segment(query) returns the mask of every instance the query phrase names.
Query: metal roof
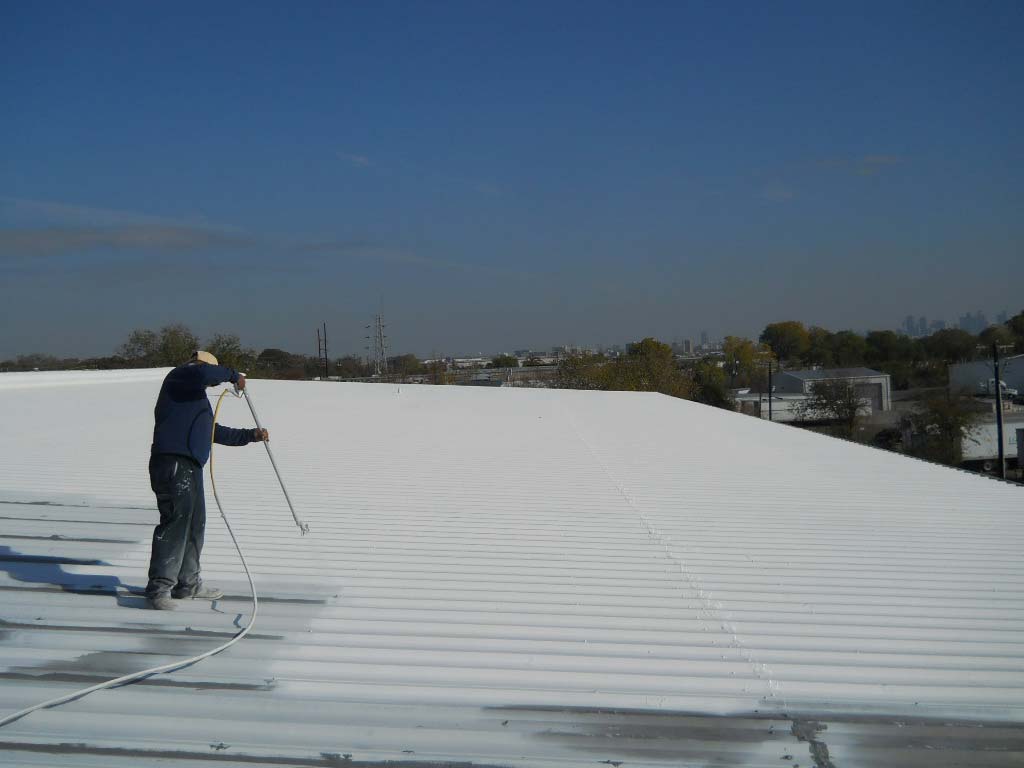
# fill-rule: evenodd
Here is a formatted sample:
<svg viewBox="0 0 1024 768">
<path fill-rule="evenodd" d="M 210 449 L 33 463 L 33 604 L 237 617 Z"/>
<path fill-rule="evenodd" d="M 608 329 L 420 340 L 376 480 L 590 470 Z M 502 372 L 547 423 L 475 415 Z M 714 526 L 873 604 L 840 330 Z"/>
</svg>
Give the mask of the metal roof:
<svg viewBox="0 0 1024 768">
<path fill-rule="evenodd" d="M 1024 489 L 746 416 L 654 394 L 296 382 L 251 381 L 252 397 L 272 434 L 279 465 L 311 536 L 299 537 L 262 449 L 216 447 L 217 486 L 260 589 L 261 613 L 252 634 L 228 651 L 185 670 L 40 711 L 0 729 L 0 764 L 118 766 L 243 764 L 320 766 L 357 765 L 653 766 L 676 765 L 1018 765 L 1024 757 Z M 204 579 L 228 592 L 216 603 L 185 602 L 177 612 L 144 611 L 142 597 L 155 506 L 146 472 L 153 406 L 163 371 L 0 375 L 0 600 L 0 712 L 8 712 L 108 678 L 211 649 L 245 625 L 250 610 L 247 583 L 210 497 Z M 226 399 L 221 421 L 234 427 L 251 423 L 241 401 Z"/>
<path fill-rule="evenodd" d="M 794 370 L 783 370 L 778 372 L 779 375 L 787 375 L 804 380 L 814 380 L 848 378 L 880 377 L 889 375 L 882 372 L 864 367 L 854 367 L 850 368 L 816 369 Z"/>
</svg>

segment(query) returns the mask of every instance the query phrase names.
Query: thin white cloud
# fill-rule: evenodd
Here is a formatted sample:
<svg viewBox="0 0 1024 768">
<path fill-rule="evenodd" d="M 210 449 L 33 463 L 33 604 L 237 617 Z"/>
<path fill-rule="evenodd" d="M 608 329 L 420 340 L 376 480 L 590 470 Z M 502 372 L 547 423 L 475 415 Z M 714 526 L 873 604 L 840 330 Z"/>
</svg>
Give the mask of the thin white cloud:
<svg viewBox="0 0 1024 768">
<path fill-rule="evenodd" d="M 94 207 L 60 202 L 8 197 L 0 197 L 0 220 L 14 226 L 33 226 L 106 227 L 156 225 L 180 226 L 187 223 L 178 220 L 131 211 Z M 194 222 L 188 226 L 197 226 Z"/>
<path fill-rule="evenodd" d="M 0 257 L 40 257 L 79 253 L 98 249 L 151 251 L 156 250 L 189 251 L 215 247 L 246 245 L 250 240 L 235 234 L 187 227 L 149 224 L 143 225 L 100 227 L 61 227 L 26 229 L 0 229 Z"/>
<path fill-rule="evenodd" d="M 290 264 L 290 259 L 305 257 L 315 259 L 347 259 L 420 266 L 462 271 L 493 271 L 477 264 L 423 256 L 410 249 L 375 242 L 298 239 L 256 234 L 215 225 L 198 225 L 137 213 L 46 201 L 0 198 L 0 258 L 8 268 L 19 260 L 67 256 L 99 252 L 115 256 L 142 263 L 152 263 L 153 259 L 144 257 L 159 253 L 217 252 L 230 257 L 243 249 L 250 256 L 273 256 L 269 264 Z M 97 259 L 88 263 L 89 270 L 103 267 Z M 2 226 L 6 222 L 17 222 L 16 226 Z"/>
<path fill-rule="evenodd" d="M 366 168 L 372 165 L 370 158 L 364 155 L 348 153 L 339 151 L 336 154 L 338 158 L 346 162 L 353 167 L 358 168 Z"/>
<path fill-rule="evenodd" d="M 222 224 L 213 224 L 204 216 L 172 217 L 121 209 L 106 208 L 55 201 L 0 196 L 0 226 L 31 229 L 36 228 L 63 227 L 73 228 L 146 227 L 152 226 L 194 230 L 207 230 L 244 235 L 240 229 Z"/>
<path fill-rule="evenodd" d="M 71 204 L 62 202 L 3 197 L 0 201 L 0 258 L 60 256 L 100 250 L 151 252 L 161 250 L 180 252 L 251 244 L 255 239 L 239 230 L 129 211 Z"/>
</svg>

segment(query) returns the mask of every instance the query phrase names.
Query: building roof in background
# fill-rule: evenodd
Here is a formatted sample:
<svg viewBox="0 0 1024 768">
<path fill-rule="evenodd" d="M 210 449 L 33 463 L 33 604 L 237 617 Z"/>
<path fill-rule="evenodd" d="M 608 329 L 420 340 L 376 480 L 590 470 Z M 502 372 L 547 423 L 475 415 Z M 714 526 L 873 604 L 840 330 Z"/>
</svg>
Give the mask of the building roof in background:
<svg viewBox="0 0 1024 768">
<path fill-rule="evenodd" d="M 230 760 L 289 766 L 402 765 L 592 766 L 598 764 L 827 765 L 952 764 L 983 748 L 986 765 L 1019 763 L 1024 736 L 1024 489 L 816 434 L 655 394 L 250 380 L 253 402 L 272 434 L 278 463 L 311 534 L 299 537 L 261 447 L 215 448 L 218 489 L 256 579 L 262 606 L 253 633 L 226 652 L 182 671 L 96 694 L 0 728 L 0 763 L 89 766 L 209 765 Z M 175 613 L 144 610 L 141 596 L 156 512 L 145 469 L 161 372 L 0 374 L 4 437 L 0 444 L 1 591 L 0 711 L 8 712 L 121 674 L 197 654 L 221 643 L 249 621 L 248 585 L 211 497 L 203 578 L 228 593 L 216 603 L 186 602 Z M 227 398 L 220 420 L 231 427 L 251 425 L 243 403 Z"/>
<path fill-rule="evenodd" d="M 958 369 L 968 367 L 984 367 L 991 371 L 993 364 L 991 359 L 984 359 L 952 364 L 948 367 L 951 369 Z M 1000 356 L 1000 365 L 1004 366 L 1012 364 L 1016 364 L 1024 361 L 1024 354 L 1020 354 L 1012 355 Z"/>
<path fill-rule="evenodd" d="M 888 376 L 888 374 L 864 367 L 854 367 L 850 368 L 815 369 L 795 370 L 783 370 L 778 373 L 809 381 L 815 380 Z"/>
</svg>

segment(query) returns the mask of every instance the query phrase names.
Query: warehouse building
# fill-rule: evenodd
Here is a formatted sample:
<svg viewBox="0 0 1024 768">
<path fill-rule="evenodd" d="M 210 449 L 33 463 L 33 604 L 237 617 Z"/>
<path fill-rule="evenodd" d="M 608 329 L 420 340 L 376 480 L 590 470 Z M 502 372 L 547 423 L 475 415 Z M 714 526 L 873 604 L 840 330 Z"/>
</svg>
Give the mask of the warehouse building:
<svg viewBox="0 0 1024 768">
<path fill-rule="evenodd" d="M 891 411 L 891 376 L 862 366 L 856 368 L 816 369 L 781 371 L 775 374 L 773 380 L 774 391 L 778 394 L 810 394 L 812 386 L 817 382 L 828 381 L 849 381 L 865 401 L 870 403 L 872 412 Z"/>
</svg>

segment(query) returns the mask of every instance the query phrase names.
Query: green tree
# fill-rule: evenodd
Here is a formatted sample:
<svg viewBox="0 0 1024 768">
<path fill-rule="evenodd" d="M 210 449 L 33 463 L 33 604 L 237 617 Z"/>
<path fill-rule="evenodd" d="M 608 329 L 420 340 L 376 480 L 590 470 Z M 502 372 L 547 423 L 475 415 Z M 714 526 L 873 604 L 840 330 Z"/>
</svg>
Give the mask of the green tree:
<svg viewBox="0 0 1024 768">
<path fill-rule="evenodd" d="M 130 363 L 142 367 L 149 367 L 158 365 L 157 359 L 159 344 L 159 337 L 154 331 L 147 329 L 135 329 L 130 333 L 128 339 L 117 349 L 117 354 Z"/>
<path fill-rule="evenodd" d="M 238 336 L 234 334 L 224 334 L 218 333 L 209 338 L 205 343 L 205 349 L 216 357 L 220 364 L 247 373 L 254 369 L 256 361 L 255 351 L 243 348 Z"/>
<path fill-rule="evenodd" d="M 981 420 L 983 412 L 972 397 L 947 393 L 924 401 L 910 418 L 911 431 L 914 436 L 909 451 L 922 458 L 954 466 L 963 462 L 963 442 L 968 439 L 971 428 Z"/>
<path fill-rule="evenodd" d="M 163 327 L 158 333 L 147 329 L 137 329 L 131 332 L 128 339 L 118 350 L 118 355 L 134 366 L 147 367 L 180 366 L 188 362 L 193 352 L 199 348 L 199 339 L 183 324 L 173 324 Z"/>
<path fill-rule="evenodd" d="M 734 402 L 728 389 L 727 374 L 722 365 L 716 360 L 712 358 L 702 358 L 691 370 L 694 389 L 692 396 L 694 400 L 714 407 L 729 409 L 734 409 Z"/>
<path fill-rule="evenodd" d="M 780 361 L 803 359 L 810 345 L 810 336 L 804 325 L 797 321 L 785 321 L 770 324 L 765 328 L 760 337 L 760 342 L 769 346 L 772 351 Z"/>
<path fill-rule="evenodd" d="M 688 399 L 693 396 L 695 389 L 694 380 L 677 367 L 669 345 L 649 337 L 630 345 L 627 355 L 609 361 L 602 355 L 585 355 L 577 356 L 561 361 L 555 385 L 563 388 L 592 389 L 615 391 L 652 391 Z"/>
<path fill-rule="evenodd" d="M 597 390 L 608 389 L 608 377 L 604 369 L 607 361 L 604 355 L 599 354 L 593 355 L 585 354 L 564 358 L 559 362 L 554 381 L 556 387 L 564 389 Z"/>
<path fill-rule="evenodd" d="M 172 324 L 160 329 L 157 351 L 158 365 L 169 366 L 175 366 L 184 365 L 191 357 L 194 351 L 200 348 L 198 337 L 182 324 Z"/>
<path fill-rule="evenodd" d="M 65 369 L 72 366 L 77 361 L 73 359 L 62 360 L 54 356 L 40 353 L 34 353 L 26 355 L 18 355 L 13 366 L 16 370 L 27 371 L 32 371 L 37 369 L 41 371 Z"/>
<path fill-rule="evenodd" d="M 653 391 L 676 397 L 691 399 L 695 390 L 692 379 L 684 374 L 677 365 L 670 346 L 651 337 L 629 345 L 627 355 L 611 362 L 607 367 L 610 377 L 608 389 L 639 391 Z"/>
<path fill-rule="evenodd" d="M 808 331 L 808 348 L 804 356 L 804 362 L 810 366 L 831 367 L 835 364 L 833 353 L 834 345 L 832 332 L 817 326 L 812 326 Z"/>
<path fill-rule="evenodd" d="M 296 355 L 295 357 L 299 359 L 300 374 L 297 378 L 304 379 L 316 379 L 324 377 L 325 374 L 323 358 L 306 355 Z M 295 378 L 290 372 L 285 378 Z M 330 366 L 328 365 L 327 375 L 332 375 L 330 372 Z"/>
<path fill-rule="evenodd" d="M 279 348 L 265 348 L 259 354 L 257 360 L 258 364 L 262 367 L 273 369 L 285 368 L 291 366 L 293 362 L 293 355 Z"/>
<path fill-rule="evenodd" d="M 853 367 L 863 365 L 867 355 L 867 345 L 864 337 L 852 331 L 841 331 L 832 335 L 830 342 L 834 364 L 838 367 Z"/>
<path fill-rule="evenodd" d="M 930 358 L 949 363 L 955 363 L 973 360 L 977 354 L 978 341 L 975 336 L 961 329 L 943 329 L 922 340 L 925 352 Z"/>
<path fill-rule="evenodd" d="M 541 359 L 535 356 L 531 356 L 524 361 L 523 366 L 526 367 L 534 367 L 547 365 Z"/>
<path fill-rule="evenodd" d="M 1011 332 L 1014 336 L 1015 340 L 1015 352 L 1020 353 L 1024 353 L 1024 310 L 1009 319 L 1005 325 Z"/>
<path fill-rule="evenodd" d="M 898 361 L 909 361 L 916 357 L 915 345 L 909 337 L 887 330 L 885 331 L 872 331 L 867 334 L 865 341 L 865 361 L 867 365 L 877 367 L 883 364 Z"/>
<path fill-rule="evenodd" d="M 388 358 L 388 369 L 391 374 L 399 376 L 408 376 L 423 373 L 424 369 L 420 360 L 413 354 L 412 353 Z"/>
<path fill-rule="evenodd" d="M 305 378 L 307 374 L 306 361 L 302 356 L 292 354 L 278 348 L 266 348 L 259 353 L 256 362 L 256 369 L 261 377 L 293 380 Z"/>
<path fill-rule="evenodd" d="M 511 355 L 503 354 L 492 358 L 491 362 L 487 365 L 487 368 L 515 368 L 519 367 L 519 362 L 517 357 Z"/>
<path fill-rule="evenodd" d="M 992 325 L 985 329 L 978 337 L 978 344 L 983 345 L 989 351 L 993 343 L 1002 346 L 1015 346 L 1017 340 L 1013 332 L 1008 325 Z M 984 354 L 988 354 L 987 350 Z"/>
<path fill-rule="evenodd" d="M 812 383 L 806 400 L 801 403 L 797 410 L 802 421 L 827 421 L 831 423 L 833 434 L 848 439 L 853 439 L 865 404 L 854 385 L 848 380 L 837 379 L 816 381 Z"/>
<path fill-rule="evenodd" d="M 774 358 L 771 351 L 767 346 L 756 344 L 749 339 L 733 336 L 727 336 L 724 341 L 723 349 L 725 358 L 724 365 L 724 372 L 733 386 L 755 386 L 763 377 L 768 362 Z"/>
<path fill-rule="evenodd" d="M 905 335 L 887 331 L 870 331 L 866 337 L 865 364 L 890 375 L 894 389 L 906 389 L 912 386 L 940 386 L 946 379 L 946 366 L 929 359 L 924 340 L 914 340 Z"/>
<path fill-rule="evenodd" d="M 359 357 L 350 355 L 339 359 L 334 362 L 334 369 L 337 375 L 342 378 L 360 378 L 372 375 L 372 368 L 368 365 Z"/>
</svg>

